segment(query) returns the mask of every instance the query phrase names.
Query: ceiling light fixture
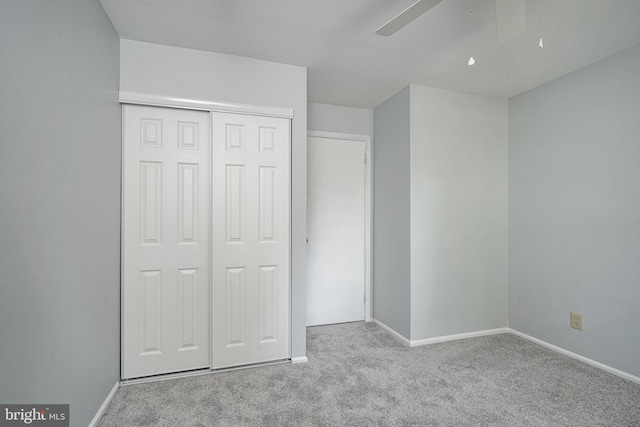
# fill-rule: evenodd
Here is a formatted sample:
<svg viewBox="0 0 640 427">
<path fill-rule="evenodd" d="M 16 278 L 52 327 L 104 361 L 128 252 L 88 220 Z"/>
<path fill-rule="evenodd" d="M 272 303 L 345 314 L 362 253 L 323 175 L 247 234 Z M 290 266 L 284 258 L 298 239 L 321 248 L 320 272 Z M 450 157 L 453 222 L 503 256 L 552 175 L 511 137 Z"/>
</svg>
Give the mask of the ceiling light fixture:
<svg viewBox="0 0 640 427">
<path fill-rule="evenodd" d="M 470 17 L 469 19 L 470 23 L 470 27 L 471 43 L 473 43 L 473 0 L 470 0 Z M 475 64 L 475 60 L 473 56 L 472 52 L 467 63 L 470 67 L 471 66 Z"/>
<path fill-rule="evenodd" d="M 544 44 L 542 34 L 542 0 L 540 0 L 539 3 L 539 8 L 540 12 L 539 19 L 539 37 L 540 35 L 539 42 L 539 48 L 544 48 Z"/>
</svg>

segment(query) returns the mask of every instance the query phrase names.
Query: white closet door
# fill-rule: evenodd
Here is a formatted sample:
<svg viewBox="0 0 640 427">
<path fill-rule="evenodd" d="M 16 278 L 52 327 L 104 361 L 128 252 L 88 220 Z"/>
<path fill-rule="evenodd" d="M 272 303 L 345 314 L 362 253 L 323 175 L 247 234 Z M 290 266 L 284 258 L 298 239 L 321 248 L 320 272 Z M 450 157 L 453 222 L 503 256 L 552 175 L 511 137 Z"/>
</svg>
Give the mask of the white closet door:
<svg viewBox="0 0 640 427">
<path fill-rule="evenodd" d="M 207 112 L 126 105 L 123 109 L 124 142 L 123 147 L 123 230 L 122 253 L 123 277 L 122 300 L 122 379 L 131 378 L 205 367 L 210 364 L 209 317 L 209 261 L 210 231 L 209 226 L 210 192 L 210 118 Z"/>
<path fill-rule="evenodd" d="M 365 313 L 365 143 L 361 141 L 342 140 L 327 138 L 309 137 L 308 141 L 307 222 L 307 326 L 364 320 Z"/>
<path fill-rule="evenodd" d="M 290 358 L 290 159 L 290 123 L 288 119 L 221 113 L 212 113 L 213 145 L 213 224 L 212 367 L 217 368 Z"/>
</svg>

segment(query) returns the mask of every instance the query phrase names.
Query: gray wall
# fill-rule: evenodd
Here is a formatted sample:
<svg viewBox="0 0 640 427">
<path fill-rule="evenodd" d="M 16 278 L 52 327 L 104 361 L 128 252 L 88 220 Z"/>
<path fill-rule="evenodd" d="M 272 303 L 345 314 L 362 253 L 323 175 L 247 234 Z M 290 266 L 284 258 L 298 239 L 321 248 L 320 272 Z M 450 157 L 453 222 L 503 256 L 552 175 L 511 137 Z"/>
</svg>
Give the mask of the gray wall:
<svg viewBox="0 0 640 427">
<path fill-rule="evenodd" d="M 411 339 L 416 340 L 507 327 L 507 266 L 508 214 L 507 210 L 508 116 L 506 99 L 411 85 L 411 141 L 410 145 L 411 229 Z"/>
<path fill-rule="evenodd" d="M 362 135 L 373 136 L 373 110 L 368 109 L 315 103 L 308 103 L 308 119 L 307 123 L 309 131 L 310 130 Z"/>
<path fill-rule="evenodd" d="M 407 87 L 375 109 L 374 116 L 373 215 L 373 317 L 406 337 L 410 337 L 410 195 L 409 181 L 410 129 L 409 124 L 410 88 Z"/>
<path fill-rule="evenodd" d="M 640 48 L 634 48 L 509 100 L 509 201 L 510 223 L 509 236 L 510 324 L 512 328 L 640 377 L 640 212 L 640 86 L 638 78 L 640 67 Z M 571 310 L 583 313 L 584 332 L 569 329 L 569 314 Z"/>
<path fill-rule="evenodd" d="M 72 426 L 87 426 L 119 377 L 119 349 L 120 133 L 121 121 L 118 88 L 119 40 L 98 0 L 22 1 L 0 2 L 0 216 L 0 403 L 70 403 Z"/>
</svg>

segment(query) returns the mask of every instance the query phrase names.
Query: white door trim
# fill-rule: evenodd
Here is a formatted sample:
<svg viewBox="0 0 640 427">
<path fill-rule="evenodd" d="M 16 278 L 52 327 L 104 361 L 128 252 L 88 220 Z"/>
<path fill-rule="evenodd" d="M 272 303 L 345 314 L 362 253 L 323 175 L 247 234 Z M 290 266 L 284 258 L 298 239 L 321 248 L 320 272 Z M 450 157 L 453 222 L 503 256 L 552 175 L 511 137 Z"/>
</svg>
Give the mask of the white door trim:
<svg viewBox="0 0 640 427">
<path fill-rule="evenodd" d="M 175 108 L 234 113 L 238 113 L 254 115 L 276 117 L 293 119 L 293 109 L 276 107 L 231 103 L 219 102 L 208 100 L 194 99 L 151 94 L 125 91 L 119 91 L 119 103 L 133 104 L 137 104 L 149 106 L 157 106 Z"/>
<path fill-rule="evenodd" d="M 309 130 L 306 137 L 322 138 L 353 141 L 363 142 L 365 146 L 365 236 L 365 321 L 372 321 L 372 301 L 372 225 L 372 163 L 371 136 L 363 135 Z"/>
</svg>

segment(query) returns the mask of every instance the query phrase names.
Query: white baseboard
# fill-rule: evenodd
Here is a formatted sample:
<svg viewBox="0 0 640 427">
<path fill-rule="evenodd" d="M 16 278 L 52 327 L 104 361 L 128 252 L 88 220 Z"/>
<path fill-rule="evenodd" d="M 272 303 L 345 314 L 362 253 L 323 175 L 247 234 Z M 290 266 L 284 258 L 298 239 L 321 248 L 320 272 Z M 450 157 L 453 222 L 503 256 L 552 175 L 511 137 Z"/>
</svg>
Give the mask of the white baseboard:
<svg viewBox="0 0 640 427">
<path fill-rule="evenodd" d="M 300 356 L 298 357 L 292 357 L 291 360 L 292 364 L 303 363 L 307 363 L 308 361 L 308 360 L 307 356 Z"/>
<path fill-rule="evenodd" d="M 640 384 L 640 377 L 635 376 L 626 372 L 620 370 L 577 354 L 565 349 L 528 335 L 513 329 L 509 329 L 509 332 L 515 335 L 532 342 L 538 344 L 551 350 L 574 359 L 578 360 L 610 373 L 635 383 Z"/>
<path fill-rule="evenodd" d="M 506 333 L 510 332 L 509 328 L 501 328 L 464 333 L 430 338 L 417 340 L 411 340 L 405 337 L 387 325 L 376 319 L 372 319 L 375 323 L 390 333 L 404 344 L 408 346 L 413 347 L 432 344 L 468 338 Z"/>
<path fill-rule="evenodd" d="M 91 421 L 88 427 L 95 427 L 108 407 L 111 401 L 118 389 L 120 384 L 119 382 L 116 382 L 104 401 L 100 407 Z"/>
<path fill-rule="evenodd" d="M 411 340 L 409 344 L 412 347 L 432 344 L 463 339 L 492 335 L 507 333 L 509 332 L 509 328 L 501 328 L 471 332 L 430 338 L 417 340 Z"/>
<path fill-rule="evenodd" d="M 410 340 L 405 337 L 390 327 L 378 320 L 374 318 L 373 322 L 390 333 L 404 344 L 408 346 L 410 345 Z"/>
<path fill-rule="evenodd" d="M 525 334 L 521 332 L 507 327 L 473 332 L 450 335 L 418 340 L 410 340 L 405 337 L 390 327 L 376 319 L 372 319 L 376 324 L 390 333 L 404 344 L 411 347 L 426 345 L 462 339 L 506 333 L 510 333 L 566 356 L 580 361 L 635 383 L 640 384 L 640 377 L 631 374 L 572 352 L 565 349 Z"/>
</svg>

